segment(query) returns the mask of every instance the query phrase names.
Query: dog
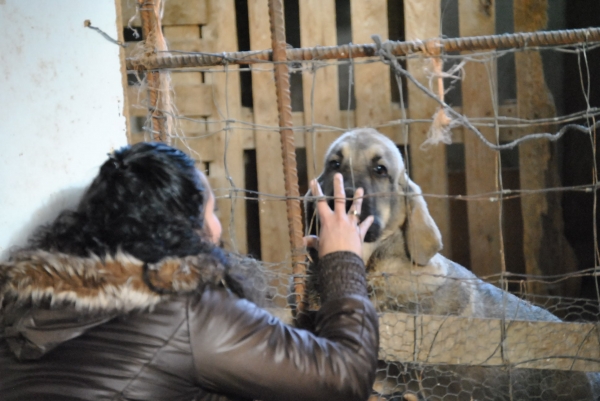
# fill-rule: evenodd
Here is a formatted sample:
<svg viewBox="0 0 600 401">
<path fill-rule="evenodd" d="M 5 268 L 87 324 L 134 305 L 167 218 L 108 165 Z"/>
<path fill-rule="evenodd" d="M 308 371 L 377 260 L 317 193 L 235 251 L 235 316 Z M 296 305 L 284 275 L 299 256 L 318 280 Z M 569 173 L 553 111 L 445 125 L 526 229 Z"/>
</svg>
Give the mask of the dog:
<svg viewBox="0 0 600 401">
<path fill-rule="evenodd" d="M 360 222 L 370 215 L 374 216 L 374 221 L 365 236 L 362 256 L 366 266 L 371 300 L 379 311 L 394 311 L 415 314 L 447 315 L 484 318 L 501 318 L 507 320 L 562 321 L 551 313 L 480 279 L 466 268 L 446 258 L 439 253 L 443 246 L 440 232 L 429 212 L 420 187 L 409 178 L 402 156 L 398 148 L 390 139 L 373 129 L 365 128 L 347 132 L 332 143 L 326 153 L 324 168 L 317 179 L 325 196 L 333 197 L 333 174 L 342 173 L 346 195 L 351 200 L 356 188 L 363 187 L 364 193 Z M 390 364 L 381 362 L 382 371 L 376 384 L 379 393 L 388 394 L 404 392 L 428 399 L 461 399 L 457 394 L 468 394 L 475 399 L 504 400 L 522 399 L 593 400 L 591 382 L 585 373 L 573 372 L 514 369 L 509 372 L 501 368 L 477 366 L 455 366 L 431 367 L 406 364 L 395 364 L 399 380 L 389 375 Z M 311 311 L 318 308 L 317 283 L 313 280 L 317 254 L 312 250 L 307 274 L 305 299 Z M 309 190 L 305 199 L 305 222 L 309 232 L 318 234 L 318 219 L 315 214 L 315 200 Z M 438 385 L 445 381 L 446 392 L 426 392 L 421 384 L 428 381 Z M 595 382 L 598 375 L 590 374 L 590 378 Z M 556 389 L 562 386 L 563 394 Z"/>
</svg>

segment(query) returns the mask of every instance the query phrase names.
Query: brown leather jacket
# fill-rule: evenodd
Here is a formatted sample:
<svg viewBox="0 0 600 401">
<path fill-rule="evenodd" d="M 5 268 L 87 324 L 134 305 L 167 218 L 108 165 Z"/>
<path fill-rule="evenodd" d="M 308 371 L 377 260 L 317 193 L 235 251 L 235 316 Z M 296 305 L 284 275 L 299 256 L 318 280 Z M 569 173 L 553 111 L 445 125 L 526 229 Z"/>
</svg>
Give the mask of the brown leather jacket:
<svg viewBox="0 0 600 401">
<path fill-rule="evenodd" d="M 142 278 L 142 262 L 122 254 L 102 260 L 96 257 L 78 258 L 67 255 L 35 251 L 18 254 L 9 262 L 0 264 L 0 400 L 187 400 L 255 399 L 266 400 L 366 400 L 373 385 L 378 348 L 378 320 L 373 307 L 367 297 L 363 264 L 360 258 L 348 252 L 339 252 L 322 257 L 320 270 L 323 304 L 317 315 L 315 333 L 288 326 L 248 300 L 239 298 L 221 284 L 219 269 L 207 271 L 194 258 L 168 259 L 152 267 L 153 286 L 172 289 L 176 294 L 160 295 L 149 289 Z"/>
</svg>

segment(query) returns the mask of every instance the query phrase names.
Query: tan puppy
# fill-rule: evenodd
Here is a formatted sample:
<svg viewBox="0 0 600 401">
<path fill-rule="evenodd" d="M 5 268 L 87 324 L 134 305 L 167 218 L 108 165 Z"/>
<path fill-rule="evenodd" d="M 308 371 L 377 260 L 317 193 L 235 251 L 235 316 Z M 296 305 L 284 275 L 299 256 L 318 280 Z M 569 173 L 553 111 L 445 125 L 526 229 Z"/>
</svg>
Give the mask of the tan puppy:
<svg viewBox="0 0 600 401">
<path fill-rule="evenodd" d="M 429 213 L 420 188 L 408 176 L 402 156 L 395 144 L 385 136 L 372 129 L 365 128 L 347 132 L 333 143 L 326 153 L 325 166 L 318 179 L 326 197 L 333 194 L 332 179 L 334 173 L 339 172 L 344 176 L 347 197 L 352 197 L 356 188 L 361 187 L 365 190 L 361 220 L 372 214 L 375 219 L 365 238 L 363 256 L 369 275 L 373 301 L 379 309 L 415 313 L 515 319 L 559 321 L 557 317 L 479 279 L 467 269 L 455 263 L 438 253 L 443 247 L 440 231 Z M 316 227 L 312 202 L 306 202 L 307 227 Z"/>
<path fill-rule="evenodd" d="M 556 316 L 478 278 L 466 268 L 437 253 L 443 248 L 439 229 L 430 215 L 420 188 L 408 176 L 401 153 L 393 142 L 373 129 L 358 129 L 346 133 L 332 143 L 326 154 L 324 168 L 318 179 L 325 196 L 333 195 L 332 177 L 337 172 L 343 174 L 347 197 L 352 198 L 356 188 L 362 187 L 365 192 L 360 221 L 372 214 L 375 218 L 365 238 L 363 258 L 367 267 L 372 301 L 380 311 L 396 311 L 418 314 L 453 315 L 514 320 L 561 321 Z M 499 400 L 536 398 L 535 394 L 546 394 L 550 397 L 559 388 L 564 395 L 551 399 L 563 400 L 592 400 L 590 384 L 585 373 L 514 370 L 509 375 L 502 368 L 442 367 L 409 367 L 408 371 L 398 366 L 397 373 L 413 384 L 399 383 L 396 378 L 387 377 L 379 383 L 384 393 L 421 391 L 413 374 L 418 370 L 420 379 L 437 383 L 446 382 L 449 393 L 464 391 L 460 380 L 468 380 L 472 395 L 480 391 L 491 394 L 481 399 Z M 319 308 L 315 289 L 318 284 L 312 281 L 314 265 L 310 263 L 306 287 L 310 308 Z M 308 192 L 306 204 L 306 225 L 313 234 L 319 230 L 313 209 L 312 195 Z M 432 399 L 439 398 L 420 392 L 420 396 Z"/>
</svg>

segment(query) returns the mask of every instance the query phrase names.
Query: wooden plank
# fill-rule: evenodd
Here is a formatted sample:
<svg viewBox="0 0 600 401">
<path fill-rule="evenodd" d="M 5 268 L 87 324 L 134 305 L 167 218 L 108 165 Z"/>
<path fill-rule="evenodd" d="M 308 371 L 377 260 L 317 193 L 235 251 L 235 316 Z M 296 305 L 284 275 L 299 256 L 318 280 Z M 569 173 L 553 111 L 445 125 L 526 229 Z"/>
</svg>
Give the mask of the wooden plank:
<svg viewBox="0 0 600 401">
<path fill-rule="evenodd" d="M 146 117 L 147 109 L 138 103 L 137 99 L 140 87 L 130 86 L 127 89 L 128 97 L 134 105 L 130 105 L 129 114 L 132 117 Z M 206 122 L 197 122 L 186 120 L 179 120 L 178 123 L 180 129 L 187 135 L 195 135 L 201 133 L 205 133 L 211 131 L 206 128 Z M 243 125 L 241 130 L 243 138 L 243 149 L 247 150 L 256 149 L 255 136 L 249 125 Z M 505 142 L 517 139 L 517 131 L 513 128 L 501 128 L 500 133 L 500 139 Z M 198 73 L 172 73 L 172 84 L 183 85 L 187 83 L 197 82 L 197 78 L 184 78 L 180 81 L 177 76 L 185 76 L 189 74 L 200 74 Z M 516 107 L 510 104 L 500 107 L 500 115 L 516 117 Z M 254 123 L 254 118 L 253 109 L 242 107 L 242 121 Z M 295 143 L 297 148 L 301 148 L 305 147 L 305 135 L 300 129 L 295 132 Z M 292 112 L 294 122 L 294 126 L 303 126 L 305 117 L 304 113 L 300 111 Z M 453 130 L 453 143 L 463 143 L 463 130 L 461 126 Z M 348 118 L 352 121 L 354 120 L 354 111 L 341 110 L 343 122 Z M 401 116 L 399 108 L 393 108 L 392 119 L 400 119 Z M 198 115 L 188 115 L 188 117 L 200 120 L 206 119 L 206 116 Z M 463 112 L 461 107 L 454 108 L 458 113 Z M 141 100 L 145 101 L 145 92 L 142 92 Z M 470 132 L 466 135 L 473 135 Z M 203 124 L 202 128 L 198 127 Z M 212 156 L 209 160 L 213 160 Z M 415 179 L 415 182 L 420 182 Z"/>
<path fill-rule="evenodd" d="M 164 26 L 163 31 L 165 38 L 170 41 L 173 40 L 189 41 L 199 39 L 201 34 L 201 29 L 199 25 L 176 25 L 174 26 Z M 170 45 L 169 41 L 169 49 L 173 49 Z"/>
<path fill-rule="evenodd" d="M 211 164 L 215 162 L 214 141 L 215 135 L 203 135 L 202 133 L 192 132 L 187 132 L 184 136 L 173 138 L 172 145 L 184 151 L 194 159 L 199 166 L 197 167 L 203 171 L 206 169 L 205 164 L 207 163 Z"/>
<path fill-rule="evenodd" d="M 593 323 L 542 322 L 538 321 L 504 321 L 500 319 L 484 319 L 454 316 L 413 315 L 402 313 L 387 312 L 379 314 L 380 340 L 379 358 L 386 361 L 403 363 L 412 362 L 427 365 L 447 364 L 456 365 L 502 366 L 510 363 L 519 368 L 569 370 L 595 372 L 600 370 L 599 328 Z M 288 324 L 293 322 L 290 310 L 282 308 L 269 308 L 269 312 Z M 501 325 L 505 325 L 504 351 L 500 342 L 502 338 Z"/>
<path fill-rule="evenodd" d="M 174 86 L 174 99 L 178 114 L 184 116 L 205 116 L 218 115 L 213 109 L 214 107 L 212 95 L 212 85 L 208 84 L 200 84 L 198 85 L 180 85 Z"/>
<path fill-rule="evenodd" d="M 244 124 L 241 128 L 242 133 L 243 137 L 244 149 L 247 150 L 256 148 L 254 132 L 251 125 L 246 125 Z M 242 113 L 241 120 L 247 123 L 254 124 L 254 117 L 252 108 L 246 107 L 242 107 Z"/>
<path fill-rule="evenodd" d="M 185 86 L 181 85 L 174 88 L 175 95 L 174 99 L 178 109 L 179 114 L 190 118 L 192 120 L 184 119 L 173 119 L 177 130 L 183 138 L 173 138 L 172 145 L 185 151 L 197 161 L 210 162 L 215 160 L 213 149 L 214 145 L 212 137 L 206 137 L 210 130 L 206 121 L 208 116 L 212 111 L 212 99 L 210 85 L 195 85 Z M 146 118 L 148 111 L 145 105 L 147 93 L 138 86 L 128 86 L 127 91 L 130 104 L 128 113 L 130 118 Z M 144 138 L 144 132 L 136 132 L 132 126 L 130 132 L 137 137 L 132 139 L 132 143 L 138 142 Z M 172 74 L 173 77 L 185 74 Z M 212 127 L 213 131 L 219 129 Z"/>
<path fill-rule="evenodd" d="M 341 122 L 338 89 L 338 65 L 330 62 L 327 66 L 315 69 L 304 69 L 303 76 L 304 125 L 308 127 L 317 124 L 339 127 Z M 335 0 L 305 0 L 299 2 L 301 34 L 301 47 L 326 46 L 337 46 Z M 305 137 L 307 161 L 307 175 L 309 180 L 315 177 L 322 170 L 325 153 L 328 147 L 340 134 L 339 132 L 310 129 L 306 131 Z"/>
<path fill-rule="evenodd" d="M 130 144 L 130 145 L 145 141 L 144 133 L 142 132 L 131 132 L 131 133 L 128 137 L 128 144 Z"/>
<path fill-rule="evenodd" d="M 239 120 L 241 116 L 240 80 L 238 66 L 227 66 L 227 73 L 219 72 L 205 73 L 205 80 L 207 84 L 212 85 L 211 91 L 213 108 L 208 121 L 210 131 L 220 133 L 214 135 L 214 162 L 211 166 L 210 176 L 217 199 L 220 212 L 220 219 L 223 226 L 223 239 L 228 249 L 233 249 L 245 253 L 247 249 L 246 218 L 246 210 L 242 192 L 236 192 L 235 188 L 244 188 L 245 178 L 243 151 L 243 138 L 239 131 L 226 124 L 225 120 Z M 203 31 L 204 38 L 207 44 L 207 50 L 213 52 L 229 52 L 238 50 L 235 15 L 235 6 L 233 0 L 214 0 L 210 2 L 208 22 Z M 230 178 L 235 187 L 231 187 Z M 225 66 L 219 68 L 225 71 Z M 227 27 L 226 33 L 222 30 Z M 186 24 L 192 23 L 186 20 Z"/>
<path fill-rule="evenodd" d="M 291 273 L 290 256 L 290 241 L 288 229 L 286 206 L 285 202 L 271 200 L 267 195 L 284 196 L 285 192 L 281 144 L 279 132 L 274 130 L 266 130 L 258 128 L 255 133 L 258 185 L 258 189 L 261 194 L 259 200 L 261 244 L 261 259 L 266 262 L 273 263 L 285 263 L 285 266 L 276 266 L 277 273 L 282 273 L 287 277 L 277 277 L 271 285 L 281 288 L 287 288 L 287 279 Z M 258 64 L 252 66 L 252 76 L 254 123 L 263 126 L 278 127 L 278 114 L 276 94 L 272 65 Z M 250 40 L 251 50 L 266 49 L 271 47 L 271 36 L 269 22 L 268 0 L 248 0 Z M 285 299 L 279 298 L 277 302 L 285 304 Z"/>
<path fill-rule="evenodd" d="M 165 29 L 169 26 L 186 25 L 195 25 L 198 30 L 198 34 L 195 38 L 200 38 L 200 25 L 204 25 L 208 23 L 207 3 L 210 0 L 166 0 L 161 23 Z M 140 15 L 136 15 L 137 9 L 137 0 L 119 0 L 121 7 L 121 26 L 127 26 L 131 21 L 131 25 L 137 27 L 141 26 Z M 130 19 L 135 16 L 133 20 Z"/>
<path fill-rule="evenodd" d="M 169 40 L 169 50 L 176 50 L 186 52 L 201 52 L 206 51 L 206 45 L 204 39 L 196 39 L 192 40 Z"/>
<path fill-rule="evenodd" d="M 295 128 L 294 132 L 295 140 L 295 144 L 296 148 L 305 148 L 305 135 L 303 129 L 296 129 L 296 127 L 301 128 L 304 124 L 304 112 L 292 112 L 293 124 Z"/>
<path fill-rule="evenodd" d="M 411 315 L 396 313 L 384 313 L 380 318 L 380 358 L 390 361 L 413 362 L 431 364 L 450 364 L 500 366 L 510 363 L 520 368 L 595 371 L 600 370 L 600 348 L 598 342 L 598 327 L 592 323 L 537 322 L 529 321 L 503 321 L 499 319 L 478 319 L 454 316 Z M 505 334 L 504 347 L 501 346 L 503 324 L 505 324 Z M 578 359 L 583 357 L 587 360 Z"/>
<path fill-rule="evenodd" d="M 249 125 L 242 125 L 240 131 L 242 131 L 244 149 L 256 149 L 255 136 Z M 199 124 L 207 125 L 204 121 L 203 123 L 185 120 L 177 121 L 184 133 L 197 133 L 201 131 L 198 127 Z M 517 139 L 517 130 L 514 128 L 500 128 L 500 141 L 507 142 Z M 513 104 L 509 104 L 500 107 L 500 115 L 512 117 L 516 117 L 516 108 Z M 190 78 L 185 78 L 181 81 L 176 78 L 184 75 L 197 73 L 172 73 L 172 83 L 182 85 L 187 82 L 191 84 L 197 80 Z M 242 106 L 242 121 L 254 123 L 254 118 L 253 109 Z M 453 143 L 463 143 L 464 132 L 461 126 L 453 130 L 452 139 Z M 300 130 L 295 130 L 295 143 L 297 148 L 301 148 L 305 147 L 305 134 Z M 301 127 L 304 123 L 305 116 L 303 112 L 299 111 L 292 112 L 295 127 Z M 137 116 L 145 116 L 147 112 L 146 108 L 139 105 L 136 107 L 130 106 L 130 114 L 132 117 Z M 128 89 L 129 98 L 133 99 L 134 106 L 136 103 L 139 90 L 137 87 L 129 86 Z M 343 122 L 348 118 L 352 121 L 354 120 L 354 110 L 349 111 L 343 110 L 341 112 Z M 396 120 L 401 118 L 400 109 L 394 108 L 392 114 L 392 119 Z M 199 116 L 189 115 L 189 117 L 201 120 L 206 118 L 206 116 Z M 462 107 L 456 107 L 453 109 L 460 113 L 462 112 Z M 201 132 L 210 132 L 206 128 Z M 473 135 L 469 131 L 466 135 Z M 142 96 L 145 96 L 145 92 L 142 92 Z M 416 179 L 415 182 L 419 183 Z"/>
<path fill-rule="evenodd" d="M 431 125 L 430 123 L 415 123 L 410 125 L 409 129 L 411 177 L 418 183 L 425 194 L 448 195 L 448 178 L 446 154 L 446 147 L 442 144 L 421 149 Z M 404 0 L 405 28 L 406 41 L 434 39 L 441 36 L 441 0 L 432 0 L 425 2 L 418 0 Z M 452 256 L 449 204 L 448 199 L 438 198 L 427 198 L 429 210 L 441 232 L 444 247 L 441 253 L 448 257 Z M 412 84 L 408 83 L 408 118 L 413 119 L 431 119 L 438 107 L 438 103 Z M 407 61 L 407 71 L 426 87 L 430 86 L 428 74 L 433 72 L 432 58 L 414 58 Z"/>
<path fill-rule="evenodd" d="M 369 64 L 355 64 L 354 76 L 355 86 L 356 109 L 355 114 L 357 126 L 373 126 L 388 122 L 391 118 L 391 92 L 389 67 L 382 63 L 371 63 Z M 388 39 L 387 1 L 351 0 L 352 39 L 353 43 L 372 43 L 371 35 L 378 34 L 384 41 Z M 387 127 L 379 130 L 388 136 L 393 140 L 397 142 L 399 130 Z"/>
<path fill-rule="evenodd" d="M 195 116 L 191 115 L 186 118 L 177 120 L 177 125 L 178 131 L 181 135 L 174 139 L 174 145 L 187 152 L 197 163 L 202 171 L 206 170 L 206 163 L 211 164 L 216 160 L 216 157 L 222 157 L 221 153 L 217 151 L 215 156 L 215 145 L 214 138 L 218 133 L 215 131 L 211 131 L 210 125 L 206 116 Z"/>
<path fill-rule="evenodd" d="M 517 109 L 516 100 L 505 100 L 504 103 L 499 106 L 499 114 L 500 116 L 516 118 L 517 116 Z M 518 138 L 518 129 L 511 127 L 500 127 L 500 142 L 509 142 L 513 141 Z"/>
<path fill-rule="evenodd" d="M 472 271 L 479 276 L 486 276 L 501 273 L 499 202 L 478 201 L 467 203 Z M 468 195 L 481 194 L 497 190 L 497 153 L 486 146 L 475 135 L 465 134 L 464 140 L 465 152 L 466 186 Z M 463 113 L 468 117 L 490 117 L 494 116 L 492 98 L 495 94 L 490 93 L 490 79 L 495 80 L 495 61 L 489 61 L 490 74 L 483 63 L 469 62 L 464 66 L 466 78 L 462 82 L 462 93 Z M 483 3 L 478 0 L 459 0 L 460 36 L 469 36 L 489 35 L 495 33 L 495 16 L 493 3 Z M 481 132 L 490 142 L 496 142 L 494 128 L 481 128 Z"/>
<path fill-rule="evenodd" d="M 171 71 L 171 85 L 174 86 L 195 85 L 199 85 L 203 83 L 203 77 L 202 73 L 198 72 L 189 72 Z"/>
<path fill-rule="evenodd" d="M 205 136 L 211 133 L 208 122 L 208 117 L 204 116 L 200 116 L 188 115 L 187 118 L 178 120 L 178 126 L 185 134 L 194 135 L 203 135 Z"/>
<path fill-rule="evenodd" d="M 208 16 L 208 4 L 209 0 L 168 0 L 165 4 L 162 20 L 162 25 L 203 25 L 214 21 L 212 19 L 213 15 Z M 233 15 L 235 17 L 235 9 L 232 9 Z M 232 29 L 236 30 L 234 24 Z M 226 26 L 225 24 L 221 29 Z"/>
<path fill-rule="evenodd" d="M 560 193 L 534 194 L 520 199 L 523 222 L 523 245 L 526 273 L 530 275 L 553 275 L 573 273 L 578 269 L 574 252 L 564 236 L 564 226 Z M 556 113 L 553 99 L 545 82 L 541 56 L 538 51 L 527 50 L 515 54 L 517 85 L 517 104 L 519 117 L 527 119 L 555 117 Z M 524 142 L 519 146 L 520 188 L 525 189 L 541 189 L 551 187 L 560 187 L 557 156 L 553 149 L 555 145 L 546 140 Z M 544 30 L 547 24 L 548 0 L 523 0 L 514 3 L 514 27 L 516 32 L 526 32 Z M 552 295 L 575 297 L 579 295 L 580 279 L 572 279 L 553 284 Z M 522 136 L 538 132 L 555 132 L 557 128 L 554 124 L 515 130 Z M 541 282 L 528 281 L 528 293 L 547 294 L 549 290 Z"/>
<path fill-rule="evenodd" d="M 170 50 L 175 50 L 189 52 L 197 52 L 206 51 L 207 44 L 205 42 L 201 37 L 202 31 L 200 25 L 178 25 L 174 26 L 164 26 L 164 35 L 168 42 L 168 46 Z"/>
</svg>

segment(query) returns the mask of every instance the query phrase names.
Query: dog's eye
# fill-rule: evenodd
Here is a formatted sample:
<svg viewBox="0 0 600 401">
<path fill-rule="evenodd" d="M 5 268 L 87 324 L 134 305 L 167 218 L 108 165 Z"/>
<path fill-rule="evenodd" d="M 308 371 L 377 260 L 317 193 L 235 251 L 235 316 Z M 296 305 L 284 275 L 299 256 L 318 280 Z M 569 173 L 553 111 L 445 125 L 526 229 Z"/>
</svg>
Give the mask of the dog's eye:
<svg viewBox="0 0 600 401">
<path fill-rule="evenodd" d="M 387 176 L 387 172 L 388 172 L 386 167 L 382 165 L 376 165 L 374 168 L 374 172 L 378 175 L 383 176 Z"/>
<path fill-rule="evenodd" d="M 338 170 L 339 169 L 341 165 L 339 161 L 335 160 L 332 160 L 328 162 L 330 168 L 334 170 Z"/>
</svg>

